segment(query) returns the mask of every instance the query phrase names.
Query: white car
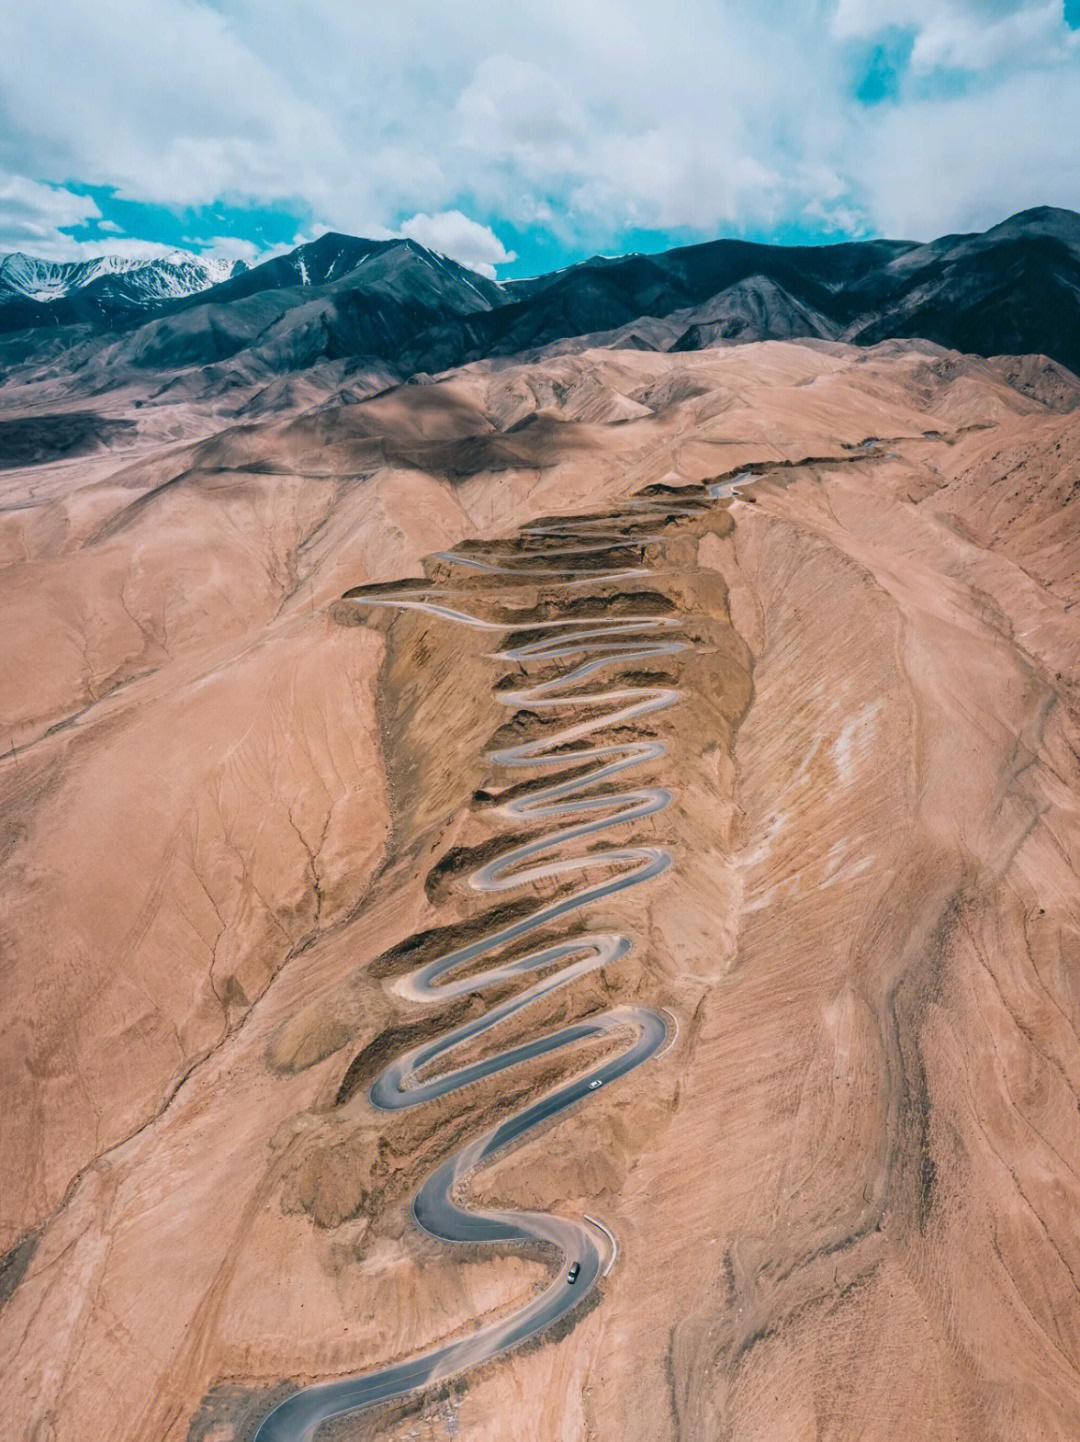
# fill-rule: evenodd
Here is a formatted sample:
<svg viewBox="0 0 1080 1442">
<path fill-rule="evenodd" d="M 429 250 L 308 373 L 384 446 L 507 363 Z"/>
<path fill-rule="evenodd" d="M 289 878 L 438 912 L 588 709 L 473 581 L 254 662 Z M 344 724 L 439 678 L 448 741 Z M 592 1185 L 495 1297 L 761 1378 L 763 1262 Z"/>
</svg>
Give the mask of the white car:
<svg viewBox="0 0 1080 1442">
<path fill-rule="evenodd" d="M 595 1089 L 599 1088 L 602 1084 L 602 1080 L 598 1079 L 595 1079 L 589 1082 L 589 1089 Z"/>
</svg>

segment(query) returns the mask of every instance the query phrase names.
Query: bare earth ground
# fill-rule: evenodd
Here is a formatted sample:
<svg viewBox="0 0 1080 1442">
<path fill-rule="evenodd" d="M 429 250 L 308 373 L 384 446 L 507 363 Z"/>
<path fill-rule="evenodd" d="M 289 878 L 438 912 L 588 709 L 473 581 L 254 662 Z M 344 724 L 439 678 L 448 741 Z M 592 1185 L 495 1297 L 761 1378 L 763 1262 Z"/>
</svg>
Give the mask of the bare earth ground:
<svg viewBox="0 0 1080 1442">
<path fill-rule="evenodd" d="M 421 557 L 469 537 L 506 535 L 532 517 L 598 509 L 657 482 L 676 487 L 754 467 L 760 478 L 665 552 L 673 586 L 712 644 L 678 664 L 684 702 L 655 726 L 669 750 L 655 771 L 674 803 L 638 830 L 673 851 L 673 870 L 617 909 L 641 943 L 605 977 L 584 977 L 530 1027 L 615 999 L 668 1007 L 680 1024 L 675 1045 L 480 1176 L 474 1196 L 601 1217 L 619 1237 L 618 1264 L 574 1327 L 420 1399 L 336 1427 L 337 1438 L 800 1442 L 804 1439 L 1072 1439 L 1080 1434 L 1080 825 L 1080 411 L 1059 377 L 1041 393 L 1039 362 L 991 364 L 899 342 L 875 350 L 772 343 L 677 356 L 618 350 L 470 368 L 352 406 L 299 411 L 231 429 L 205 411 L 111 399 L 89 454 L 0 471 L 0 745 L 0 910 L 3 954 L 0 1434 L 22 1439 L 234 1442 L 286 1385 L 377 1367 L 519 1306 L 548 1272 L 539 1257 L 450 1250 L 418 1235 L 407 1214 L 413 1189 L 456 1140 L 573 1067 L 544 1061 L 412 1114 L 377 1114 L 361 1088 L 336 1101 L 354 1057 L 389 1055 L 414 1016 L 372 962 L 419 930 L 469 919 L 480 905 L 460 884 L 424 884 L 441 859 L 499 834 L 473 795 L 492 780 L 481 752 L 504 720 L 483 638 L 415 613 L 346 627 L 336 598 L 356 584 L 420 575 Z"/>
</svg>

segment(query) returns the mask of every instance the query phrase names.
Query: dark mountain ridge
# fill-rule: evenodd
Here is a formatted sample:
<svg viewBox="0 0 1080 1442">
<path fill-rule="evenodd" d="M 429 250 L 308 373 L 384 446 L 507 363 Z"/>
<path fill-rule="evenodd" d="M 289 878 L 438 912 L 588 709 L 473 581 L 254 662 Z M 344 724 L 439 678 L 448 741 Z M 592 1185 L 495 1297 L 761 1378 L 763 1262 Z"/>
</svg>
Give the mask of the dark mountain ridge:
<svg viewBox="0 0 1080 1442">
<path fill-rule="evenodd" d="M 133 308 L 75 295 L 51 302 L 0 303 L 0 364 L 23 365 L 38 354 L 91 390 L 106 389 L 131 373 L 207 370 L 202 385 L 220 389 L 333 361 L 402 379 L 488 357 L 516 355 L 576 337 L 605 336 L 607 343 L 682 350 L 766 338 L 834 339 L 869 345 L 890 338 L 917 338 L 982 355 L 1040 353 L 1080 371 L 1080 215 L 1046 206 L 1020 213 L 983 234 L 951 235 L 926 244 L 888 239 L 789 247 L 734 240 L 705 242 L 650 255 L 594 258 L 548 275 L 498 284 L 408 239 L 376 241 L 330 233 L 194 294 Z"/>
</svg>

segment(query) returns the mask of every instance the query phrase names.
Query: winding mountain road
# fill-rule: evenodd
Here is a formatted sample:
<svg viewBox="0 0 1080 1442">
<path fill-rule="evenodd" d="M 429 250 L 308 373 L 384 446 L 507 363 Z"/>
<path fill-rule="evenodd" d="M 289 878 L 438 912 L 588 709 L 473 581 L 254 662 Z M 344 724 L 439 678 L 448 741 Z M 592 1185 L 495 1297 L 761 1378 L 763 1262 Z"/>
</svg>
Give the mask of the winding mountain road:
<svg viewBox="0 0 1080 1442">
<path fill-rule="evenodd" d="M 451 604 L 450 587 L 432 588 L 431 593 L 346 593 L 358 603 L 424 611 L 468 626 L 512 634 L 496 657 L 519 666 L 572 661 L 567 671 L 495 693 L 507 707 L 585 711 L 586 717 L 542 736 L 487 753 L 490 763 L 506 768 L 557 768 L 562 778 L 501 805 L 504 818 L 520 823 L 568 821 L 498 855 L 473 872 L 468 884 L 480 893 L 502 892 L 548 879 L 604 869 L 612 872 L 426 964 L 395 984 L 397 992 L 414 1003 L 442 1002 L 539 972 L 539 978 L 506 1002 L 391 1061 L 371 1085 L 370 1102 L 387 1111 L 415 1107 L 560 1049 L 605 1038 L 623 1042 L 622 1050 L 478 1136 L 445 1160 L 426 1180 L 413 1201 L 413 1218 L 427 1232 L 446 1243 L 545 1244 L 561 1253 L 563 1262 L 550 1284 L 521 1309 L 471 1335 L 371 1373 L 307 1387 L 291 1395 L 261 1421 L 255 1442 L 310 1442 L 322 1422 L 449 1377 L 535 1336 L 580 1305 L 614 1260 L 615 1246 L 601 1225 L 545 1213 L 465 1207 L 455 1200 L 469 1176 L 536 1128 L 639 1066 L 663 1047 L 670 1033 L 662 1016 L 642 1007 L 618 1006 L 478 1061 L 432 1072 L 437 1064 L 516 1014 L 590 971 L 618 960 L 634 946 L 629 934 L 575 927 L 556 942 L 501 960 L 500 955 L 536 930 L 662 874 L 672 862 L 664 847 L 626 844 L 574 852 L 577 842 L 662 811 L 672 797 L 659 785 L 611 789 L 616 777 L 666 754 L 657 738 L 605 740 L 603 735 L 677 703 L 679 690 L 667 685 L 602 683 L 604 672 L 686 649 L 679 616 L 647 614 L 530 619 L 517 626 L 485 619 Z M 574 586 L 652 574 L 647 564 L 603 566 L 603 558 L 632 546 L 642 553 L 662 536 L 648 526 L 705 510 L 720 493 L 717 487 L 690 497 L 665 493 L 637 498 L 610 513 L 537 523 L 519 532 L 516 555 L 500 563 L 448 551 L 434 558 L 445 566 L 461 565 L 510 585 Z M 569 557 L 591 560 L 590 566 L 565 564 Z M 735 482 L 727 482 L 722 497 L 733 495 Z M 566 1268 L 580 1266 L 572 1284 Z"/>
</svg>

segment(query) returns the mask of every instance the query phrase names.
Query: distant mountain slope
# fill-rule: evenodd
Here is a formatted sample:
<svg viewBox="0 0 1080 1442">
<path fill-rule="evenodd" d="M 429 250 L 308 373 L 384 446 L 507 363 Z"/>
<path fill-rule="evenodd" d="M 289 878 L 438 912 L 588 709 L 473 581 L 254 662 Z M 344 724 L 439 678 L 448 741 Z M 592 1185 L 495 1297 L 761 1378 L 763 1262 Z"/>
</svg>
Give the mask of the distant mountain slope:
<svg viewBox="0 0 1080 1442">
<path fill-rule="evenodd" d="M 51 262 L 16 252 L 0 258 L 0 327 L 7 330 L 38 324 L 67 324 L 94 316 L 106 321 L 208 290 L 247 270 L 243 261 L 232 262 L 178 250 L 152 259 L 128 259 L 116 256 L 105 256 L 79 262 Z"/>
<path fill-rule="evenodd" d="M 332 362 L 403 379 L 475 360 L 537 351 L 576 337 L 607 337 L 597 343 L 685 350 L 744 340 L 814 338 L 873 344 L 884 339 L 920 337 L 973 354 L 1042 354 L 1080 371 L 1080 215 L 1043 207 L 1020 213 L 983 234 L 947 236 L 928 244 L 881 240 L 795 248 L 724 239 L 648 255 L 597 257 L 546 276 L 498 284 L 410 240 L 373 241 L 332 233 L 213 285 L 162 297 L 132 269 L 63 279 L 63 295 L 46 301 L 56 268 L 8 256 L 12 280 L 0 294 L 0 365 L 20 365 L 47 354 L 51 364 L 79 372 L 81 387 L 104 390 L 129 373 L 203 371 L 190 385 L 203 394 Z M 154 284 L 177 285 L 157 261 Z M 45 325 L 52 331 L 45 347 L 33 333 Z"/>
<path fill-rule="evenodd" d="M 430 337 L 429 355 L 410 357 L 420 367 L 434 369 L 489 355 L 508 355 L 549 344 L 563 337 L 609 331 L 723 297 L 742 314 L 744 339 L 789 338 L 797 314 L 807 330 L 867 345 L 889 337 L 920 337 L 976 354 L 1043 352 L 1074 370 L 1080 369 L 1080 217 L 1071 212 L 1042 208 L 1017 215 L 984 235 L 952 236 L 923 247 L 910 242 L 868 241 L 817 247 L 779 247 L 723 240 L 647 256 L 596 258 L 550 276 L 505 285 L 507 303 L 489 313 L 461 319 Z M 711 334 L 705 325 L 686 344 L 738 337 L 724 334 L 724 315 Z M 751 326 L 748 295 L 732 289 L 752 283 L 759 290 Z"/>
<path fill-rule="evenodd" d="M 369 287 L 393 285 L 389 278 L 394 273 L 401 275 L 411 262 L 420 262 L 413 277 L 426 276 L 426 290 L 431 296 L 447 285 L 458 299 L 474 305 L 474 296 L 487 305 L 502 300 L 503 287 L 410 240 L 396 239 L 375 242 L 330 231 L 316 240 L 302 245 L 287 254 L 269 260 L 232 277 L 216 287 L 212 297 L 190 296 L 185 304 L 189 307 L 207 298 L 220 305 L 269 290 L 317 289 L 351 279 L 353 286 Z M 413 282 L 405 282 L 405 288 L 410 289 Z"/>
<path fill-rule="evenodd" d="M 780 286 L 766 277 L 753 276 L 732 286 L 698 308 L 687 317 L 689 324 L 667 349 L 674 351 L 687 351 L 703 349 L 719 341 L 810 338 L 835 339 L 839 329 L 837 325 L 791 296 Z"/>
<path fill-rule="evenodd" d="M 980 236 L 950 237 L 907 253 L 889 265 L 877 285 L 864 282 L 851 293 L 862 313 L 848 326 L 844 338 L 868 344 L 890 337 L 923 337 L 961 350 L 983 354 L 1044 353 L 1075 370 L 1080 369 L 1080 217 L 1072 212 L 1042 208 L 1022 213 Z"/>
<path fill-rule="evenodd" d="M 185 366 L 215 364 L 243 353 L 244 366 L 258 374 L 276 374 L 313 365 L 319 360 L 362 357 L 394 362 L 424 332 L 448 319 L 487 309 L 502 297 L 499 286 L 411 241 L 365 242 L 331 235 L 271 261 L 206 292 L 170 307 L 114 344 L 105 360 L 113 373 L 126 367 L 167 370 Z"/>
</svg>

